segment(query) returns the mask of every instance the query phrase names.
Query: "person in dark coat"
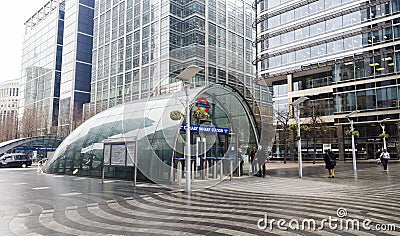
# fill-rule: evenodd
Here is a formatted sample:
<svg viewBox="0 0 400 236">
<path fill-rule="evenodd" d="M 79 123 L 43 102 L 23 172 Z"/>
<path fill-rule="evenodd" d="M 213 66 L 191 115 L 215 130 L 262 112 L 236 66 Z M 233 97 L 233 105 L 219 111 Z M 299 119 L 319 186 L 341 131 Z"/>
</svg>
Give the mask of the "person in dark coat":
<svg viewBox="0 0 400 236">
<path fill-rule="evenodd" d="M 331 150 L 327 150 L 324 157 L 325 164 L 325 168 L 328 169 L 329 174 L 329 178 L 334 178 L 334 168 L 336 164 L 336 159 L 335 155 Z"/>
<path fill-rule="evenodd" d="M 265 178 L 266 174 L 266 161 L 267 163 L 266 151 L 262 148 L 261 144 L 258 148 L 255 159 L 256 157 L 259 166 L 259 170 L 262 177 Z"/>
<path fill-rule="evenodd" d="M 254 149 L 250 152 L 249 157 L 249 162 L 251 165 L 251 172 L 253 175 L 256 174 L 257 170 L 257 162 L 255 161 L 255 157 L 257 152 L 257 148 L 255 147 L 252 148 Z"/>
</svg>

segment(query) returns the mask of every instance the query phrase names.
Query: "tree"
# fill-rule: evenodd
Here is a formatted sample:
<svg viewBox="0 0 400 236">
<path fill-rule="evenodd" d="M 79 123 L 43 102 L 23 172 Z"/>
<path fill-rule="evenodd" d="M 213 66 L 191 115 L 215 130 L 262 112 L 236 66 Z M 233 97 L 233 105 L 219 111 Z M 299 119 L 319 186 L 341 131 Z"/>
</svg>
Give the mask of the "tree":
<svg viewBox="0 0 400 236">
<path fill-rule="evenodd" d="M 323 117 L 325 114 L 326 109 L 325 104 L 323 101 L 313 101 L 306 103 L 306 104 L 304 108 L 304 117 L 308 117 L 305 122 L 309 128 L 308 132 L 307 130 L 305 135 L 309 136 L 312 141 L 313 145 L 313 164 L 315 164 L 316 158 L 316 149 L 317 141 L 327 134 L 327 130 L 330 130 L 329 126 L 327 126 L 325 120 L 324 122 Z"/>
<path fill-rule="evenodd" d="M 289 137 L 290 131 L 290 126 L 289 122 L 290 118 L 290 113 L 288 109 L 284 109 L 286 110 L 280 110 L 276 111 L 275 116 L 277 123 L 277 128 L 279 131 L 279 142 L 283 141 L 284 149 L 284 164 L 286 164 L 287 150 L 287 145 Z"/>
<path fill-rule="evenodd" d="M 12 113 L 7 113 L 4 118 L 0 124 L 0 131 L 1 129 L 0 136 L 0 142 L 3 142 L 9 140 L 15 139 L 17 135 L 17 122 L 16 117 L 14 112 L 10 112 Z"/>
<path fill-rule="evenodd" d="M 36 109 L 33 107 L 27 107 L 24 111 L 24 112 L 19 122 L 19 127 L 20 133 L 22 137 L 32 137 L 37 135 L 38 127 L 39 127 L 38 120 L 39 120 L 37 114 L 38 116 Z"/>
<path fill-rule="evenodd" d="M 74 110 L 71 123 L 71 128 L 70 132 L 71 132 L 81 125 L 84 121 L 83 116 L 83 108 L 75 107 Z"/>
</svg>

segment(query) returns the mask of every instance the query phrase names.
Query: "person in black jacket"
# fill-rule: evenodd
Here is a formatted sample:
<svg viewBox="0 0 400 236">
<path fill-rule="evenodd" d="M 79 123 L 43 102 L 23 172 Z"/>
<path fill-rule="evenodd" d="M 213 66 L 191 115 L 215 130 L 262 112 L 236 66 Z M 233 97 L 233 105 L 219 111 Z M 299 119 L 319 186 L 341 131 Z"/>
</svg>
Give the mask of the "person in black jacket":
<svg viewBox="0 0 400 236">
<path fill-rule="evenodd" d="M 266 161 L 267 163 L 266 151 L 262 148 L 261 144 L 258 148 L 256 155 L 257 163 L 258 161 L 260 173 L 263 178 L 265 178 L 266 174 Z"/>
<path fill-rule="evenodd" d="M 328 149 L 325 154 L 324 158 L 325 164 L 325 168 L 328 169 L 329 174 L 329 178 L 334 178 L 334 168 L 336 164 L 336 160 L 335 155 L 330 149 Z"/>
<path fill-rule="evenodd" d="M 252 150 L 249 155 L 249 162 L 251 165 L 251 172 L 254 176 L 256 174 L 257 170 L 257 163 L 255 159 L 256 154 L 257 152 L 257 148 L 254 146 Z"/>
</svg>

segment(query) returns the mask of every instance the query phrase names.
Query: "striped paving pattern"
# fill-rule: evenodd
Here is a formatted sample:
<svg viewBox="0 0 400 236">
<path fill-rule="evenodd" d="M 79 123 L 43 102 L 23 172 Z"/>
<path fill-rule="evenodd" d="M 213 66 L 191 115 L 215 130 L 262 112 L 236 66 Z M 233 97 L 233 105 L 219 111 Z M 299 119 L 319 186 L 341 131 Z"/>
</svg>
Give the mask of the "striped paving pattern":
<svg viewBox="0 0 400 236">
<path fill-rule="evenodd" d="M 400 235 L 399 203 L 400 184 L 396 172 L 392 176 L 378 172 L 374 174 L 376 182 L 372 182 L 372 177 L 359 182 L 353 179 L 351 170 L 343 169 L 337 173 L 337 178 L 328 180 L 322 172 L 302 179 L 272 176 L 265 178 L 244 178 L 225 181 L 218 185 L 206 189 L 195 191 L 188 195 L 180 191 L 170 190 L 150 184 L 141 184 L 135 189 L 125 183 L 109 183 L 100 191 L 88 192 L 74 191 L 58 195 L 56 199 L 47 198 L 37 199 L 21 206 L 17 209 L 0 209 L 0 217 L 9 217 L 8 229 L 9 235 Z M 360 223 L 367 219 L 371 221 L 370 227 L 374 228 L 378 224 L 393 224 L 397 226 L 397 231 L 373 231 L 360 227 L 359 230 L 333 229 L 325 222 L 323 229 L 315 230 L 278 229 L 277 223 L 268 225 L 264 228 L 262 219 L 272 220 L 300 221 L 311 218 L 317 222 L 317 227 L 321 227 L 320 222 L 330 217 L 336 219 L 357 219 Z M 377 169 L 373 166 L 359 171 L 358 178 Z M 337 214 L 338 207 L 347 210 L 347 217 L 339 218 Z M 76 182 L 71 177 L 59 180 Z M 47 189 L 34 191 L 50 191 Z M 116 188 L 106 188 L 112 185 Z M 5 225 L 0 223 L 0 228 Z"/>
</svg>

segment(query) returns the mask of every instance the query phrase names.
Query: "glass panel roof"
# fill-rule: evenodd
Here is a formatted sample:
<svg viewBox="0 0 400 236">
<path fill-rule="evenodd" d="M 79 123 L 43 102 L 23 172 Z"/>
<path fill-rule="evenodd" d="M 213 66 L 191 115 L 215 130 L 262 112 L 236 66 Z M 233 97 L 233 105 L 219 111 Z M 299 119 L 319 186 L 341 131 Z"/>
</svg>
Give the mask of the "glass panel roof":
<svg viewBox="0 0 400 236">
<path fill-rule="evenodd" d="M 170 112 L 178 110 L 185 114 L 186 97 L 184 90 L 173 93 L 118 105 L 96 115 L 81 125 L 68 136 L 56 151 L 52 159 L 47 162 L 44 171 L 50 172 L 71 174 L 76 169 L 77 175 L 84 171 L 89 175 L 100 176 L 99 165 L 88 164 L 86 163 L 103 162 L 103 144 L 105 140 L 123 140 L 128 141 L 132 139 L 138 140 L 138 148 L 137 152 L 138 162 L 138 167 L 141 173 L 153 181 L 168 180 L 171 170 L 171 163 L 174 163 L 174 157 L 183 150 L 177 143 L 183 144 L 185 132 L 180 132 L 181 125 L 186 123 L 185 118 L 177 121 L 170 118 Z M 205 109 L 196 106 L 196 101 L 200 99 L 207 100 L 210 106 L 208 112 L 211 116 L 211 122 L 215 127 L 229 128 L 231 133 L 237 135 L 241 146 L 248 147 L 250 142 L 258 142 L 259 134 L 255 127 L 255 122 L 250 109 L 244 99 L 235 90 L 228 86 L 214 84 L 206 87 L 190 88 L 189 97 L 192 112 L 197 109 Z M 191 116 L 191 124 L 197 125 L 198 121 Z M 193 151 L 195 145 L 192 141 L 191 147 Z M 229 148 L 234 143 L 227 143 Z M 206 134 L 210 137 L 217 134 Z M 214 136 L 213 140 L 217 140 Z"/>
</svg>

